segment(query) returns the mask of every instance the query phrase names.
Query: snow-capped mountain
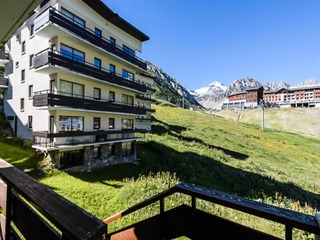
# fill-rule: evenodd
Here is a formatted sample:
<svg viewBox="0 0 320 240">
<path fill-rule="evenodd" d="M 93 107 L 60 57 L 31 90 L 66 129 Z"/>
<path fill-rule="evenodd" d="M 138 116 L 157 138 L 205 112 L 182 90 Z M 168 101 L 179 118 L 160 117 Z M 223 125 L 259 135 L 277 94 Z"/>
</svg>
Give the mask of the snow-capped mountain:
<svg viewBox="0 0 320 240">
<path fill-rule="evenodd" d="M 312 79 L 294 85 L 290 85 L 284 82 L 266 82 L 262 83 L 252 78 L 247 77 L 236 80 L 227 86 L 217 81 L 212 82 L 208 85 L 195 90 L 188 90 L 181 85 L 176 79 L 172 77 L 159 67 L 147 61 L 147 66 L 149 74 L 155 76 L 156 98 L 165 100 L 177 106 L 188 108 L 199 108 L 214 109 L 219 107 L 223 101 L 225 101 L 229 95 L 245 91 L 246 89 L 256 87 L 263 86 L 265 91 L 275 90 L 283 88 L 289 88 L 313 86 L 320 86 L 319 81 Z"/>
<path fill-rule="evenodd" d="M 214 81 L 207 86 L 200 88 L 196 90 L 193 90 L 189 91 L 193 96 L 197 97 L 201 97 L 203 95 L 210 94 L 214 94 L 223 92 L 228 88 L 221 83 L 216 81 Z"/>
<path fill-rule="evenodd" d="M 263 86 L 265 91 L 275 90 L 283 88 L 308 87 L 306 86 L 318 86 L 320 85 L 318 81 L 314 79 L 311 79 L 295 85 L 290 85 L 284 82 L 275 82 L 271 83 L 267 82 L 261 83 L 252 78 L 242 78 L 235 81 L 231 83 L 227 88 L 222 88 L 226 86 L 218 82 L 215 82 L 208 85 L 197 90 L 190 91 L 195 97 L 198 102 L 203 106 L 208 109 L 214 109 L 220 106 L 222 102 L 226 100 L 227 97 L 231 94 L 243 92 L 248 88 Z M 219 86 L 216 89 L 215 86 Z"/>
</svg>

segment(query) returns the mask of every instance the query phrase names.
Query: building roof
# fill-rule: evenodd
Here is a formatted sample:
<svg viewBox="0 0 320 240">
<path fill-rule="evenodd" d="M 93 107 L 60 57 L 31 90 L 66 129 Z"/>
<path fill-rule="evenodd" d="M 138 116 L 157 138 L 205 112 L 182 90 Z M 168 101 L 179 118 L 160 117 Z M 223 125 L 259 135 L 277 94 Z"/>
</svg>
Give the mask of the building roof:
<svg viewBox="0 0 320 240">
<path fill-rule="evenodd" d="M 320 89 L 320 85 L 316 85 L 312 86 L 308 86 L 294 87 L 289 87 L 288 90 L 291 91 L 305 90 L 312 89 Z"/>
<path fill-rule="evenodd" d="M 234 92 L 229 95 L 228 96 L 228 97 L 233 96 L 239 95 L 246 94 L 246 91 L 242 91 L 244 92 Z"/>
<path fill-rule="evenodd" d="M 248 87 L 245 89 L 246 91 L 257 90 L 261 88 L 263 88 L 263 86 L 257 86 L 253 87 Z"/>
<path fill-rule="evenodd" d="M 83 0 L 83 1 L 100 15 L 108 21 L 136 38 L 142 42 L 150 39 L 148 36 L 132 25 L 122 18 L 115 12 L 113 11 L 108 7 L 100 0 Z"/>
<path fill-rule="evenodd" d="M 264 93 L 268 93 L 266 94 L 271 93 L 269 94 L 273 93 L 277 93 L 284 89 L 288 89 L 286 88 L 279 88 L 281 89 L 276 89 L 264 91 Z"/>
</svg>

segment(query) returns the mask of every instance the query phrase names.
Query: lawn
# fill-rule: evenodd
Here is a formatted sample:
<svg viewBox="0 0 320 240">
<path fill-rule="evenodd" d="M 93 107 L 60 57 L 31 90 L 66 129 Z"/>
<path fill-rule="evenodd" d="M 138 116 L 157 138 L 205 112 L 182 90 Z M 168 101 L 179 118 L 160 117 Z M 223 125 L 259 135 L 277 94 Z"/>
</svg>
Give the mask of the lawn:
<svg viewBox="0 0 320 240">
<path fill-rule="evenodd" d="M 0 143 L 0 157 L 21 169 L 31 169 L 30 174 L 35 178 L 52 189 L 99 218 L 103 219 L 152 196 L 182 181 L 207 187 L 244 197 L 314 215 L 320 205 L 320 184 L 319 169 L 320 140 L 306 137 L 296 134 L 268 129 L 262 131 L 259 125 L 247 124 L 199 112 L 195 112 L 172 107 L 156 105 L 155 109 L 152 133 L 144 135 L 145 139 L 138 143 L 138 156 L 141 160 L 139 166 L 128 164 L 124 165 L 112 166 L 102 170 L 89 173 L 70 173 L 47 169 L 45 160 L 39 159 L 32 150 L 25 148 L 18 148 L 6 143 Z M 257 226 L 264 231 L 281 236 L 283 229 L 277 225 L 257 221 L 247 216 L 232 212 L 214 205 L 202 203 L 200 207 L 251 226 Z M 140 219 L 153 215 L 158 209 L 150 208 L 139 212 L 112 225 L 111 230 Z M 296 233 L 299 239 L 311 239 L 312 236 L 302 233 Z M 170 201 L 173 205 L 186 200 L 179 197 L 175 197 Z"/>
</svg>

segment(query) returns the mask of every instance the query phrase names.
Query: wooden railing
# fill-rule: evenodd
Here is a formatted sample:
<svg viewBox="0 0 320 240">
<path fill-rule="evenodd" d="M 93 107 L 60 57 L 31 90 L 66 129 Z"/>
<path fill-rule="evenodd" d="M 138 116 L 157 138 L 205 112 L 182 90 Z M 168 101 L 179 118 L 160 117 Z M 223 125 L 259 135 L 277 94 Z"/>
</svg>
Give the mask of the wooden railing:
<svg viewBox="0 0 320 240">
<path fill-rule="evenodd" d="M 29 240 L 40 239 L 52 240 L 55 239 L 104 239 L 106 232 L 106 225 L 100 220 L 56 193 L 47 187 L 38 182 L 26 174 L 11 165 L 0 158 L 0 205 L 1 209 L 0 218 L 1 234 L 0 239 L 31 239 Z"/>
<path fill-rule="evenodd" d="M 181 183 L 140 203 L 102 221 L 98 219 L 11 165 L 0 158 L 0 203 L 1 211 L 0 215 L 1 239 L 44 239 L 48 240 L 55 239 L 124 239 L 128 240 L 139 239 L 173 239 L 183 236 L 193 239 L 225 239 L 278 240 L 283 238 L 277 237 L 223 218 L 197 208 L 197 200 L 200 199 L 264 219 L 284 225 L 284 239 L 291 240 L 295 229 L 301 230 L 314 235 L 315 240 L 320 234 L 320 230 L 316 216 L 306 214 L 266 204 L 206 188 L 185 183 Z M 111 233 L 107 233 L 107 225 L 114 221 L 148 206 L 159 201 L 159 214 Z M 165 211 L 165 198 L 177 193 L 185 195 L 190 197 L 190 205 L 183 204 Z"/>
<path fill-rule="evenodd" d="M 171 239 L 183 236 L 193 239 L 255 239 L 259 240 L 264 239 L 282 239 L 271 235 L 216 216 L 211 213 L 205 212 L 196 208 L 197 199 L 203 200 L 230 208 L 236 210 L 264 219 L 279 223 L 284 225 L 284 239 L 291 240 L 293 236 L 293 229 L 299 229 L 315 235 L 315 239 L 319 239 L 320 229 L 315 216 L 309 215 L 294 211 L 254 201 L 233 195 L 198 186 L 185 183 L 181 183 L 147 200 L 129 208 L 104 220 L 105 223 L 108 224 L 127 215 L 135 212 L 154 203 L 159 202 L 159 214 L 155 216 L 114 232 L 106 234 L 108 239 L 121 239 L 121 236 L 126 236 L 126 240 L 135 239 Z M 165 211 L 165 198 L 176 193 L 181 193 L 190 196 L 190 206 L 186 205 L 182 205 L 170 210 Z"/>
</svg>

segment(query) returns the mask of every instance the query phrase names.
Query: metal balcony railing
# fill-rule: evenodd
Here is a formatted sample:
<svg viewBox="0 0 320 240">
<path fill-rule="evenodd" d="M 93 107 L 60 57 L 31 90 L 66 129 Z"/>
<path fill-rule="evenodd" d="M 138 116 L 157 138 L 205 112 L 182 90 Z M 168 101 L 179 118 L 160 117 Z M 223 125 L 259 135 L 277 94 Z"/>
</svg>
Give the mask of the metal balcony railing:
<svg viewBox="0 0 320 240">
<path fill-rule="evenodd" d="M 46 49 L 36 54 L 34 61 L 34 68 L 37 69 L 41 67 L 49 64 L 58 66 L 66 68 L 72 71 L 77 73 L 81 73 L 88 76 L 102 80 L 111 84 L 117 85 L 123 87 L 129 88 L 137 91 L 144 92 L 150 91 L 154 92 L 155 91 L 150 84 L 147 84 L 141 81 L 136 80 L 132 79 L 128 79 L 116 74 L 112 73 L 108 70 L 103 68 L 98 68 L 93 64 L 84 61 L 80 61 L 76 59 L 71 58 L 65 54 L 62 53 L 56 50 Z"/>
<path fill-rule="evenodd" d="M 137 105 L 132 105 L 120 102 L 116 102 L 103 99 L 95 99 L 91 97 L 77 95 L 73 95 L 69 93 L 61 92 L 54 92 L 54 93 L 49 90 L 44 90 L 46 91 L 35 92 L 33 98 L 33 107 L 54 106 L 62 106 L 80 109 L 92 110 L 108 112 L 114 112 L 128 114 L 139 114 L 143 115 L 150 110 L 144 107 Z"/>
<path fill-rule="evenodd" d="M 45 11 L 38 16 L 35 21 L 35 32 L 44 25 L 50 22 L 59 26 L 71 32 L 84 40 L 89 42 L 102 49 L 119 57 L 144 70 L 147 70 L 147 65 L 145 61 L 123 50 L 120 46 L 110 43 L 110 41 L 102 36 L 95 34 L 95 31 L 83 26 L 81 26 L 70 17 L 55 9 L 51 7 Z"/>
<path fill-rule="evenodd" d="M 127 129 L 123 130 L 111 130 L 105 131 L 107 130 L 85 131 L 64 131 L 53 133 L 55 132 L 41 131 L 35 131 L 32 133 L 33 137 L 33 145 L 35 146 L 44 147 L 48 149 L 53 148 L 59 148 L 59 146 L 63 146 L 67 145 L 74 146 L 87 144 L 104 143 L 112 142 L 117 141 L 130 140 L 136 139 L 136 133 L 145 133 L 148 131 L 141 129 Z M 66 140 L 58 144 L 50 140 L 55 138 L 61 138 Z"/>
</svg>

